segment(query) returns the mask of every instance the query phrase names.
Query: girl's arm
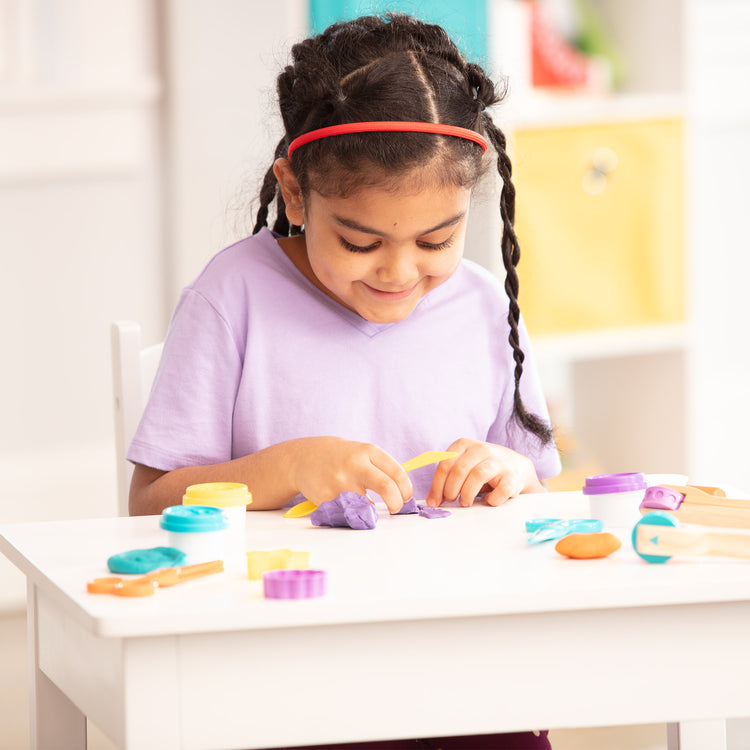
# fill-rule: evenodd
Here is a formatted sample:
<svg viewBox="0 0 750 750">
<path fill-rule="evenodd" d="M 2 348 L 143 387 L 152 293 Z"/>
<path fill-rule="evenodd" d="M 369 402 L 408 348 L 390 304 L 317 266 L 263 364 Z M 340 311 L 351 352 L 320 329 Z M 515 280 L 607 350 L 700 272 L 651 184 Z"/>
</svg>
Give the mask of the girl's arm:
<svg viewBox="0 0 750 750">
<path fill-rule="evenodd" d="M 391 512 L 397 512 L 412 495 L 412 486 L 407 474 L 394 458 L 375 445 L 350 441 L 334 437 L 312 437 L 286 441 L 240 458 L 218 464 L 190 466 L 169 471 L 164 471 L 136 463 L 131 484 L 129 506 L 131 515 L 158 515 L 165 507 L 180 504 L 186 488 L 190 485 L 209 482 L 239 482 L 247 485 L 254 498 L 250 510 L 279 509 L 299 494 L 318 504 L 334 498 L 346 490 L 363 494 L 368 489 L 380 495 Z"/>
<path fill-rule="evenodd" d="M 459 453 L 456 458 L 439 463 L 426 498 L 427 505 L 436 507 L 445 501 L 451 502 L 459 498 L 462 506 L 471 506 L 480 492 L 486 492 L 485 499 L 488 504 L 495 506 L 523 493 L 546 492 L 546 488 L 538 477 L 533 463 L 529 458 L 511 449 L 496 444 L 460 438 L 447 449 Z"/>
</svg>

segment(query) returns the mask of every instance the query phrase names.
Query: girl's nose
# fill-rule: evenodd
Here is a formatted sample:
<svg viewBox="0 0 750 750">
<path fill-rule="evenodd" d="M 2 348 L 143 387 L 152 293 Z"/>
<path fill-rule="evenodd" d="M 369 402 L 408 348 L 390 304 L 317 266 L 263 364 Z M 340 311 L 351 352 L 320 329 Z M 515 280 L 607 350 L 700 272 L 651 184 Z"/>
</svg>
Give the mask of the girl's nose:
<svg viewBox="0 0 750 750">
<path fill-rule="evenodd" d="M 404 249 L 395 249 L 384 255 L 377 270 L 378 277 L 381 282 L 390 284 L 394 286 L 404 286 L 414 282 L 418 278 L 419 274 L 415 260 L 410 252 Z"/>
</svg>

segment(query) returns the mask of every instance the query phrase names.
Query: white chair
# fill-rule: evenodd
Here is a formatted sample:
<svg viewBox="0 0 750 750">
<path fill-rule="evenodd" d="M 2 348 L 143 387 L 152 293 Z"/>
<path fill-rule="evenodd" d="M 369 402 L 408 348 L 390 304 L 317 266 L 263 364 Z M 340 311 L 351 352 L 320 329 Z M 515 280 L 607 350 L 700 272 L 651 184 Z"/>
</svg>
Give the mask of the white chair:
<svg viewBox="0 0 750 750">
<path fill-rule="evenodd" d="M 163 343 L 154 344 L 145 348 L 141 348 L 141 329 L 138 323 L 131 321 L 120 321 L 112 323 L 111 329 L 113 382 L 116 448 L 118 493 L 118 515 L 129 516 L 129 489 L 134 466 L 125 457 L 145 406 L 161 355 Z"/>
</svg>

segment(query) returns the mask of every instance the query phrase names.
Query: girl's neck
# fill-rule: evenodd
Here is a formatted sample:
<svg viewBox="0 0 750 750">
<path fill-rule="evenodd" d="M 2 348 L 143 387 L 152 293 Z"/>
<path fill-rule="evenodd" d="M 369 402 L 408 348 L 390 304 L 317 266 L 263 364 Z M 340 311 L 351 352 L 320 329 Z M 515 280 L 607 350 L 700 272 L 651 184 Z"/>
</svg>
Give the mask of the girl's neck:
<svg viewBox="0 0 750 750">
<path fill-rule="evenodd" d="M 306 248 L 306 244 L 304 235 L 296 235 L 289 237 L 281 237 L 276 240 L 284 253 L 303 276 L 326 295 L 348 309 L 353 309 L 346 305 L 325 286 L 320 281 L 315 274 L 310 264 Z"/>
</svg>

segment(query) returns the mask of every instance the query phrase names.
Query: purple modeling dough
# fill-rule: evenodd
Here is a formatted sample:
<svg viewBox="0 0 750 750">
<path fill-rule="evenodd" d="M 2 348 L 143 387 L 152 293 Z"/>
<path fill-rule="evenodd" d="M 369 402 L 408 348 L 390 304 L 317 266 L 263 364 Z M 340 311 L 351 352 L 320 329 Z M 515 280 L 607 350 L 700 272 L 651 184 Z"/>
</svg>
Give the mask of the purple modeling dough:
<svg viewBox="0 0 750 750">
<path fill-rule="evenodd" d="M 351 492 L 345 491 L 333 500 L 322 503 L 310 516 L 312 524 L 316 526 L 345 527 L 359 530 L 374 529 L 376 525 L 378 515 L 377 508 L 364 496 Z M 394 515 L 417 514 L 422 517 L 429 518 L 443 518 L 451 515 L 450 511 L 419 504 L 412 498 L 404 504 L 400 510 Z"/>
<path fill-rule="evenodd" d="M 415 499 L 411 497 L 411 499 L 405 502 L 402 507 L 395 515 L 415 514 L 418 513 L 418 507 Z"/>
<path fill-rule="evenodd" d="M 410 514 L 417 514 L 422 517 L 429 518 L 440 518 L 447 517 L 451 515 L 450 511 L 440 508 L 435 508 L 422 504 L 418 504 L 414 498 L 410 498 L 395 515 Z"/>
<path fill-rule="evenodd" d="M 315 526 L 348 527 L 359 530 L 374 529 L 376 525 L 378 516 L 377 509 L 366 497 L 355 493 L 346 491 L 333 500 L 324 502 L 310 515 L 311 521 Z"/>
<path fill-rule="evenodd" d="M 425 505 L 417 505 L 417 511 L 421 517 L 433 519 L 434 518 L 442 518 L 450 516 L 452 514 L 449 510 L 441 508 L 437 508 Z"/>
</svg>

